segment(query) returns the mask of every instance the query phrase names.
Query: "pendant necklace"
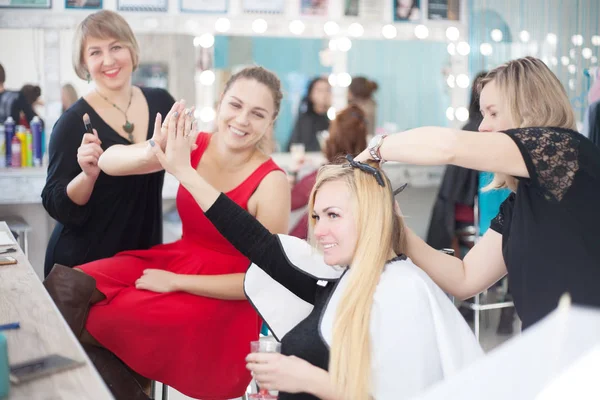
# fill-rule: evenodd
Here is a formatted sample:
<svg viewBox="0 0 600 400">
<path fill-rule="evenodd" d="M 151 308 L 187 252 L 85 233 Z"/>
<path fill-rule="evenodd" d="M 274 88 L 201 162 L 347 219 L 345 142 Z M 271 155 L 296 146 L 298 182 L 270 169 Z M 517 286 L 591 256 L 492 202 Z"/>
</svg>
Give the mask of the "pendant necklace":
<svg viewBox="0 0 600 400">
<path fill-rule="evenodd" d="M 134 124 L 128 120 L 127 116 L 127 112 L 131 104 L 133 95 L 133 91 L 132 89 L 129 101 L 126 111 L 124 111 L 118 106 L 103 95 L 97 90 L 96 91 L 104 100 L 113 105 L 113 107 L 120 111 L 124 115 L 126 122 L 122 127 L 128 135 L 128 140 L 132 143 L 134 142 L 133 133 L 134 128 Z"/>
</svg>

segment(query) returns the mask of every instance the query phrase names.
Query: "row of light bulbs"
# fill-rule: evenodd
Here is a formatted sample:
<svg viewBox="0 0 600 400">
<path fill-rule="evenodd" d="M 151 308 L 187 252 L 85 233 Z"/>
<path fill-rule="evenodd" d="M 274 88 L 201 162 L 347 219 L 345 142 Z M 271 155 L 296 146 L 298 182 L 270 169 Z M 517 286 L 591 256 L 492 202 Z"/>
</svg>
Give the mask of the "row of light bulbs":
<svg viewBox="0 0 600 400">
<path fill-rule="evenodd" d="M 333 21 L 328 21 L 323 26 L 324 33 L 328 36 L 335 36 L 339 34 L 341 30 L 339 24 Z M 252 29 L 255 33 L 262 34 L 268 30 L 268 25 L 267 21 L 261 18 L 257 18 L 251 23 Z M 229 19 L 224 17 L 216 19 L 215 26 L 215 30 L 220 33 L 227 33 L 231 27 L 231 23 Z M 301 20 L 294 20 L 290 22 L 288 27 L 290 32 L 295 35 L 300 35 L 305 32 L 306 26 Z M 356 22 L 349 25 L 347 29 L 348 36 L 355 37 L 361 37 L 364 33 L 364 27 L 359 23 Z M 397 28 L 392 24 L 386 24 L 381 29 L 382 36 L 387 39 L 394 39 L 397 35 Z M 419 39 L 426 39 L 429 35 L 429 29 L 424 25 L 420 24 L 415 26 L 414 31 L 415 36 Z M 457 40 L 459 36 L 459 30 L 455 27 L 449 27 L 446 33 L 450 40 Z M 188 21 L 188 27 L 192 30 L 197 30 L 198 28 L 196 21 Z M 150 27 L 155 28 L 155 26 L 147 24 Z"/>
</svg>

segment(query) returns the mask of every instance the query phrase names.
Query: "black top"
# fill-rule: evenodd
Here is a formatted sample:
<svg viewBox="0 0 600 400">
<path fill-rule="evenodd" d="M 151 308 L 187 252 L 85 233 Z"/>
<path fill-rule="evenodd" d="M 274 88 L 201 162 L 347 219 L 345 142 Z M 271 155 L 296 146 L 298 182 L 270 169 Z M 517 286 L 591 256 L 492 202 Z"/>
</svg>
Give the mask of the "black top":
<svg viewBox="0 0 600 400">
<path fill-rule="evenodd" d="M 569 291 L 574 303 L 600 307 L 600 291 L 597 286 L 600 281 L 600 149 L 589 140 L 575 131 L 557 128 L 521 128 L 505 132 L 517 145 L 524 159 L 530 178 L 519 178 L 518 189 L 503 202 L 499 213 L 491 223 L 491 228 L 503 236 L 503 254 L 516 309 L 526 329 L 555 309 L 562 294 Z"/>
<path fill-rule="evenodd" d="M 315 306 L 309 316 L 287 333 L 281 340 L 282 346 L 281 350 L 283 355 L 293 355 L 327 371 L 329 362 L 329 349 L 320 335 L 319 326 L 321 316 L 338 281 L 328 283 L 325 287 L 319 286 L 316 279 L 297 269 L 288 259 L 284 252 L 276 235 L 272 234 L 253 217 L 222 193 L 211 208 L 205 213 L 207 217 L 225 238 L 231 243 L 243 254 L 278 282 L 300 298 Z M 279 400 L 318 400 L 315 396 L 305 393 L 292 394 L 280 391 Z"/>
<path fill-rule="evenodd" d="M 144 175 L 112 176 L 100 173 L 88 203 L 83 206 L 76 205 L 66 194 L 67 185 L 82 171 L 77 161 L 77 151 L 85 131 L 83 115 L 87 113 L 102 142 L 103 151 L 114 144 L 131 144 L 105 123 L 89 104 L 82 97 L 61 116 L 54 127 L 49 144 L 49 164 L 46 184 L 42 192 L 43 207 L 58 222 L 51 236 L 46 253 L 45 274 L 49 273 L 55 262 L 68 266 L 74 266 L 112 256 L 123 250 L 146 249 L 162 242 L 162 191 L 164 171 Z M 167 115 L 174 102 L 170 94 L 163 89 L 141 88 L 148 104 L 150 121 L 148 126 L 147 139 L 152 137 L 156 112 Z"/>
<path fill-rule="evenodd" d="M 287 151 L 290 151 L 291 144 L 297 143 L 301 143 L 305 145 L 305 151 L 310 152 L 315 152 L 322 151 L 317 137 L 317 133 L 328 130 L 330 121 L 327 115 L 318 114 L 311 110 L 308 110 L 299 114 L 291 136 L 287 146 Z"/>
</svg>

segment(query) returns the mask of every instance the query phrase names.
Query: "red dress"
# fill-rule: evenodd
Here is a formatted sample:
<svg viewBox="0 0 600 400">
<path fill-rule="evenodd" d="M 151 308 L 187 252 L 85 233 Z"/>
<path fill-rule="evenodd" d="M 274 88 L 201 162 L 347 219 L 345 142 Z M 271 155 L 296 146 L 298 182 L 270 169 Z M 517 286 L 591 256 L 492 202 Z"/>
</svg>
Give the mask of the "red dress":
<svg viewBox="0 0 600 400">
<path fill-rule="evenodd" d="M 243 396 L 251 378 L 245 367 L 245 358 L 250 349 L 250 342 L 258 338 L 260 321 L 255 311 L 248 301 L 230 301 L 204 297 L 183 292 L 161 293 L 136 289 L 134 283 L 141 276 L 144 269 L 162 269 L 179 274 L 206 275 L 245 273 L 250 264 L 249 260 L 236 250 L 211 224 L 189 192 L 180 185 L 177 196 L 177 205 L 183 226 L 183 237 L 174 243 L 155 246 L 148 250 L 124 251 L 112 257 L 85 264 L 79 268 L 96 279 L 98 288 L 107 298 L 91 307 L 86 327 L 92 336 L 134 370 L 145 377 L 162 382 L 189 396 L 205 400 L 233 398 Z M 280 168 L 270 159 L 257 168 L 246 180 L 226 195 L 246 210 L 248 200 L 264 177 L 271 172 Z M 209 142 L 211 134 L 200 134 L 197 141 L 198 147 L 191 155 L 192 166 L 196 167 Z"/>
</svg>

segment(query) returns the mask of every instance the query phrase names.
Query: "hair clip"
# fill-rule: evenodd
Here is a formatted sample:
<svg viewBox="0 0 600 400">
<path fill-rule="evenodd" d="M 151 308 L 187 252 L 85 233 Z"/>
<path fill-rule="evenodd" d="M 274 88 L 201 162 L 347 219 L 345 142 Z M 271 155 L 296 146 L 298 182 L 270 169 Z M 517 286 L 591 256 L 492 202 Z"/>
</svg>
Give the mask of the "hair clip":
<svg viewBox="0 0 600 400">
<path fill-rule="evenodd" d="M 393 195 L 395 196 L 403 191 L 408 185 L 408 183 L 406 183 L 397 188 L 398 189 L 393 190 Z"/>
<path fill-rule="evenodd" d="M 380 186 L 385 187 L 385 182 L 383 178 L 380 170 L 371 166 L 367 164 L 355 161 L 351 154 L 347 154 L 345 157 L 351 167 L 360 169 L 361 171 L 365 172 L 374 176 Z"/>
</svg>

